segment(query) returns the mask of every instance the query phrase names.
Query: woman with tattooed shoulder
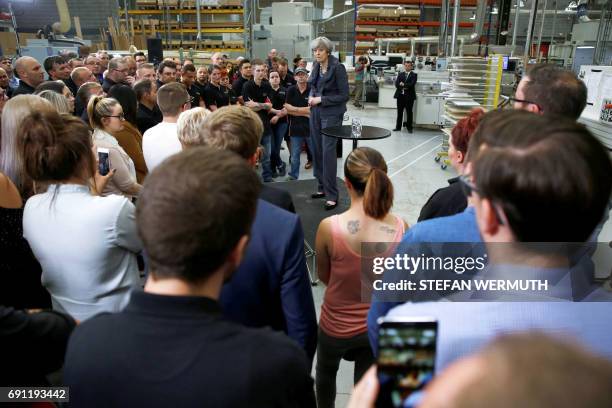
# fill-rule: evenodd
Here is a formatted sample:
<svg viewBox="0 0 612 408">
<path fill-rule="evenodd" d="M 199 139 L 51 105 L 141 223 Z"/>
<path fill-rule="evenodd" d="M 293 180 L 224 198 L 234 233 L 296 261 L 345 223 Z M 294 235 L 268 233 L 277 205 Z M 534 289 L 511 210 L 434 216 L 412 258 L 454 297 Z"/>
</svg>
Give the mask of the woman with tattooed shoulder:
<svg viewBox="0 0 612 408">
<path fill-rule="evenodd" d="M 374 247 L 372 252 L 362 253 L 361 243 L 365 242 L 388 243 L 399 243 L 408 225 L 401 218 L 390 213 L 393 202 L 393 186 L 387 174 L 387 164 L 379 151 L 366 147 L 359 147 L 349 154 L 344 165 L 345 182 L 351 201 L 350 208 L 346 212 L 324 219 L 319 226 L 316 239 L 317 269 L 321 281 L 327 285 L 321 311 L 317 353 L 316 382 L 318 408 L 334 407 L 336 392 L 336 374 L 342 358 L 355 362 L 354 378 L 355 384 L 374 361 L 367 334 L 367 315 L 370 305 L 361 301 L 361 259 L 379 256 L 393 256 L 396 244 L 386 248 L 381 252 L 378 244 Z"/>
</svg>

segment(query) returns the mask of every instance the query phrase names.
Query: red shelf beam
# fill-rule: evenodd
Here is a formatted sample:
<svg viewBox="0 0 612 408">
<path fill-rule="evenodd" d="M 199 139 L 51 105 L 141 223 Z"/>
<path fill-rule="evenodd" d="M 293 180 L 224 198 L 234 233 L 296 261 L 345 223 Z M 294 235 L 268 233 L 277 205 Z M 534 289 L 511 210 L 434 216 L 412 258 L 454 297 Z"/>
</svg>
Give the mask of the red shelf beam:
<svg viewBox="0 0 612 408">
<path fill-rule="evenodd" d="M 404 5 L 419 5 L 441 6 L 441 0 L 358 0 L 357 3 L 358 5 L 379 4 Z M 477 6 L 477 0 L 461 0 L 461 6 Z M 454 5 L 454 1 L 451 0 L 451 4 Z"/>
<path fill-rule="evenodd" d="M 357 20 L 354 25 L 373 26 L 395 26 L 432 27 L 439 27 L 440 25 L 439 21 L 408 22 L 385 22 L 363 21 Z M 459 22 L 459 27 L 464 28 L 470 28 L 474 26 L 474 23 L 468 22 Z M 449 23 L 449 27 L 452 27 L 452 23 Z"/>
</svg>

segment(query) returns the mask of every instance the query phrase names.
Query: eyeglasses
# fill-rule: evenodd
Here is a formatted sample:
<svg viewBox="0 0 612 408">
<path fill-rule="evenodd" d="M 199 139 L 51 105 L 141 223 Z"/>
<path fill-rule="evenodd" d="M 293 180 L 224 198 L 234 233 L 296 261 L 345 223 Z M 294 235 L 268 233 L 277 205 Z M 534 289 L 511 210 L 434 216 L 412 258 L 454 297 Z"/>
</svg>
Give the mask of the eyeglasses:
<svg viewBox="0 0 612 408">
<path fill-rule="evenodd" d="M 103 117 L 110 118 L 117 118 L 122 121 L 126 120 L 125 119 L 125 118 L 124 114 L 119 114 L 121 115 L 111 115 L 105 116 Z"/>
<path fill-rule="evenodd" d="M 478 188 L 471 180 L 469 175 L 462 175 L 458 177 L 461 184 L 462 189 L 467 197 L 471 197 L 473 192 L 475 192 L 482 196 L 481 192 Z M 504 222 L 500 212 L 496 204 L 492 203 L 493 208 L 498 222 L 500 225 L 504 225 Z"/>
<path fill-rule="evenodd" d="M 542 112 L 542 107 L 538 104 L 532 101 L 520 99 L 518 99 L 514 97 L 509 97 L 508 100 L 508 104 L 510 103 L 514 103 L 516 102 L 526 104 L 531 104 L 536 105 Z"/>
</svg>

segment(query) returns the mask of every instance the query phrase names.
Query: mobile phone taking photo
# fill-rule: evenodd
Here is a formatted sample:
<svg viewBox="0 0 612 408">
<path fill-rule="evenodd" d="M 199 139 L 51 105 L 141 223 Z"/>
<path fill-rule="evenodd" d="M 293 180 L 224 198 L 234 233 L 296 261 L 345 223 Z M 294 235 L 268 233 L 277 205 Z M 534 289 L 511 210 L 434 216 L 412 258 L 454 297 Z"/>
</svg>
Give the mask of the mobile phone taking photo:
<svg viewBox="0 0 612 408">
<path fill-rule="evenodd" d="M 110 164 L 109 149 L 107 148 L 99 148 L 97 149 L 98 159 L 98 168 L 99 172 L 102 176 L 106 176 L 110 171 Z"/>
<path fill-rule="evenodd" d="M 434 376 L 438 327 L 438 323 L 435 319 L 427 317 L 417 318 L 396 318 L 387 317 L 379 319 L 378 353 L 378 376 L 380 384 L 380 391 L 376 407 L 414 407 L 419 399 L 420 392 Z"/>
</svg>

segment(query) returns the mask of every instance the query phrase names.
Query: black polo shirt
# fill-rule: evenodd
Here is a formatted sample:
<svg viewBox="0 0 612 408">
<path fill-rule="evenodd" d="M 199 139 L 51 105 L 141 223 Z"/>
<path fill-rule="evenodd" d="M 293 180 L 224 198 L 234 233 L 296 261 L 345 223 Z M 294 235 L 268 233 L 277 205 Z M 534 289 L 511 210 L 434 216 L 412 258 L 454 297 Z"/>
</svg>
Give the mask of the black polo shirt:
<svg viewBox="0 0 612 408">
<path fill-rule="evenodd" d="M 282 77 L 281 80 L 281 86 L 287 88 L 297 83 L 293 75 L 289 72 L 288 71 L 284 79 Z"/>
<path fill-rule="evenodd" d="M 245 102 L 249 101 L 249 100 L 260 103 L 272 103 L 271 99 L 273 91 L 268 81 L 262 81 L 259 87 L 253 80 L 244 83 L 242 96 Z M 262 109 L 256 112 L 260 117 L 264 125 L 265 132 L 270 130 L 269 111 Z"/>
<path fill-rule="evenodd" d="M 189 88 L 185 87 L 190 97 L 191 105 L 193 107 L 199 107 L 200 105 L 200 101 L 204 101 L 204 97 L 201 91 L 201 88 L 194 84 Z"/>
<path fill-rule="evenodd" d="M 293 116 L 289 115 L 289 136 L 296 136 L 309 137 L 309 118 L 301 116 Z M 290 87 L 287 91 L 286 103 L 296 107 L 307 107 L 310 90 L 310 86 L 307 86 L 304 92 L 300 93 L 297 85 L 295 85 Z"/>
<path fill-rule="evenodd" d="M 243 77 L 244 76 L 239 76 L 232 84 L 232 89 L 237 96 L 241 96 L 244 84 L 248 82 L 250 80 Z"/>
<path fill-rule="evenodd" d="M 282 110 L 284 106 L 286 99 L 287 89 L 281 85 L 277 91 L 272 88 L 271 98 L 270 98 L 274 109 L 278 110 Z M 287 122 L 287 116 L 280 118 L 277 123 L 282 123 Z M 274 117 L 271 114 L 270 117 Z"/>
<path fill-rule="evenodd" d="M 77 327 L 69 341 L 63 373 L 65 385 L 70 387 L 70 403 L 71 407 L 213 407 L 315 407 L 313 387 L 304 350 L 284 334 L 267 329 L 248 328 L 223 318 L 218 302 L 209 298 L 193 296 L 162 296 L 134 290 L 126 308 L 118 313 L 102 313 L 88 320 Z"/>
<path fill-rule="evenodd" d="M 218 87 L 209 82 L 205 89 L 205 102 L 207 107 L 214 105 L 218 108 L 229 105 L 230 100 L 229 95 L 225 93 L 225 91 L 222 86 Z"/>
<path fill-rule="evenodd" d="M 162 122 L 163 116 L 161 112 L 157 106 L 152 110 L 143 105 L 139 103 L 136 118 L 138 128 L 142 135 L 146 130 Z"/>
</svg>

